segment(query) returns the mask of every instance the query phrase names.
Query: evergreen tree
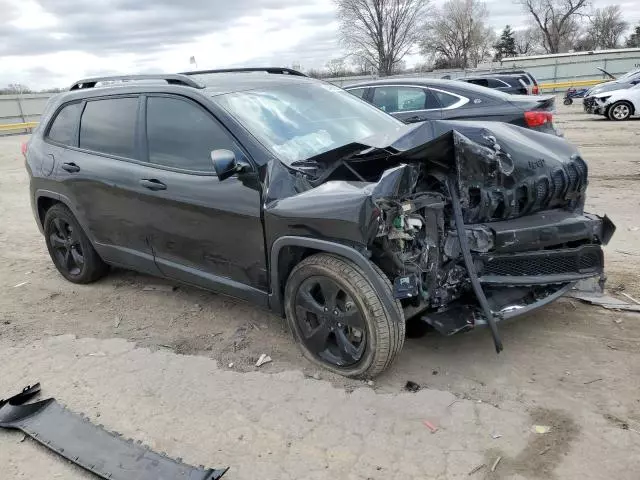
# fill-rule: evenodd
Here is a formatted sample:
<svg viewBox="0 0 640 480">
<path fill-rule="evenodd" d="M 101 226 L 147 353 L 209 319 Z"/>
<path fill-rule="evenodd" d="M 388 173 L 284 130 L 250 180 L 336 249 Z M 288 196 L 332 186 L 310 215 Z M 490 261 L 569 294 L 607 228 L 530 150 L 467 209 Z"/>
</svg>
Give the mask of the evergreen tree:
<svg viewBox="0 0 640 480">
<path fill-rule="evenodd" d="M 506 25 L 497 43 L 494 44 L 495 53 L 494 60 L 499 61 L 503 58 L 517 56 L 517 52 L 515 40 L 514 33 L 511 28 L 510 25 Z"/>
<path fill-rule="evenodd" d="M 630 35 L 626 42 L 626 47 L 631 48 L 635 48 L 640 47 L 640 25 L 636 25 L 634 32 Z"/>
</svg>

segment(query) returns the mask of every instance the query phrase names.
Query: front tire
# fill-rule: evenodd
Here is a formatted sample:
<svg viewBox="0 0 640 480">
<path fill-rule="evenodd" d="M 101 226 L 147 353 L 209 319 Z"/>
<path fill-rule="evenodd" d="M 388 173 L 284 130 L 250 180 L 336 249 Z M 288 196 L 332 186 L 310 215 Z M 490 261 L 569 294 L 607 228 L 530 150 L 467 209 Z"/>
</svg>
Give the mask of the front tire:
<svg viewBox="0 0 640 480">
<path fill-rule="evenodd" d="M 573 100 L 570 98 L 568 97 L 564 99 L 563 104 L 566 105 L 571 105 L 573 104 Z"/>
<path fill-rule="evenodd" d="M 405 323 L 400 303 L 396 301 L 396 312 L 388 312 L 384 307 L 371 282 L 357 265 L 341 257 L 323 253 L 310 256 L 297 265 L 290 274 L 285 290 L 285 311 L 288 325 L 304 356 L 313 363 L 340 375 L 356 378 L 371 378 L 388 368 L 402 348 L 405 336 Z M 391 284 L 384 274 L 374 265 L 376 272 L 384 281 L 391 293 Z"/>
<path fill-rule="evenodd" d="M 108 267 L 99 256 L 78 222 L 68 207 L 62 204 L 56 204 L 46 211 L 44 222 L 45 241 L 52 260 L 60 274 L 72 283 L 83 284 L 91 283 L 106 275 Z"/>
<path fill-rule="evenodd" d="M 631 116 L 633 109 L 632 105 L 625 101 L 618 101 L 609 107 L 607 115 L 610 120 L 617 121 L 622 121 L 626 120 Z"/>
</svg>

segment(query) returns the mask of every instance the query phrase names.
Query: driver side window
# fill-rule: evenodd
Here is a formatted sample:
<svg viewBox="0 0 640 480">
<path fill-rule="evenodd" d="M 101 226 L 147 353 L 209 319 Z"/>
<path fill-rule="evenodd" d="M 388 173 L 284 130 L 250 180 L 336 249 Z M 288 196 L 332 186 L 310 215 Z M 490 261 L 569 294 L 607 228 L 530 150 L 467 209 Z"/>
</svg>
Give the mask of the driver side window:
<svg viewBox="0 0 640 480">
<path fill-rule="evenodd" d="M 214 173 L 211 157 L 211 150 L 226 149 L 234 151 L 236 155 L 240 153 L 233 140 L 223 127 L 206 111 L 197 105 L 188 101 L 173 97 L 149 96 L 147 100 L 147 135 L 149 162 L 156 165 L 201 172 Z"/>
</svg>

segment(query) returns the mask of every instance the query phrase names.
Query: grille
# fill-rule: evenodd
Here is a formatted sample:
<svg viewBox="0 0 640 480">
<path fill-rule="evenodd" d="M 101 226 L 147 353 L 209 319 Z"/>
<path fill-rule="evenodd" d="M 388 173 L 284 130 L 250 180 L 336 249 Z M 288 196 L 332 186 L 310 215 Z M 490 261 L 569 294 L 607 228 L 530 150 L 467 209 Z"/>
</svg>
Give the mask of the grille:
<svg viewBox="0 0 640 480">
<path fill-rule="evenodd" d="M 562 170 L 556 170 L 552 176 L 554 196 L 559 196 L 564 192 L 566 184 L 565 175 Z"/>
<path fill-rule="evenodd" d="M 536 200 L 539 204 L 543 202 L 547 197 L 549 192 L 549 180 L 545 178 L 538 181 L 536 188 Z"/>
<path fill-rule="evenodd" d="M 506 255 L 489 257 L 484 264 L 483 275 L 508 276 L 540 276 L 547 275 L 591 273 L 602 269 L 603 264 L 602 253 L 598 246 L 573 249 L 561 250 L 552 252 L 548 251 L 533 253 Z"/>
<path fill-rule="evenodd" d="M 575 190 L 579 180 L 579 175 L 576 167 L 574 164 L 570 164 L 567 166 L 567 170 L 569 178 L 569 182 L 570 190 Z"/>
</svg>

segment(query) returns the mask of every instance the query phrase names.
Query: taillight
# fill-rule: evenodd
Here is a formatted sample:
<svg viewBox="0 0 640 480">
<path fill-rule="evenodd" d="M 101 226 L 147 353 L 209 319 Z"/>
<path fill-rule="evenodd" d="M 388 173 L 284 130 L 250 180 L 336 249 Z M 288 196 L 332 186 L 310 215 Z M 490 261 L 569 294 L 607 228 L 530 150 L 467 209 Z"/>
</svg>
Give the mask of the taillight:
<svg viewBox="0 0 640 480">
<path fill-rule="evenodd" d="M 534 95 L 538 95 L 539 93 L 539 89 L 538 85 L 534 85 L 532 88 L 532 94 Z"/>
<path fill-rule="evenodd" d="M 553 115 L 551 112 L 543 111 L 528 111 L 523 113 L 528 127 L 538 127 L 544 125 L 548 123 L 552 123 L 553 119 Z"/>
<path fill-rule="evenodd" d="M 28 150 L 28 146 L 27 142 L 23 142 L 21 145 L 21 151 L 22 155 L 26 158 L 27 150 Z"/>
</svg>

